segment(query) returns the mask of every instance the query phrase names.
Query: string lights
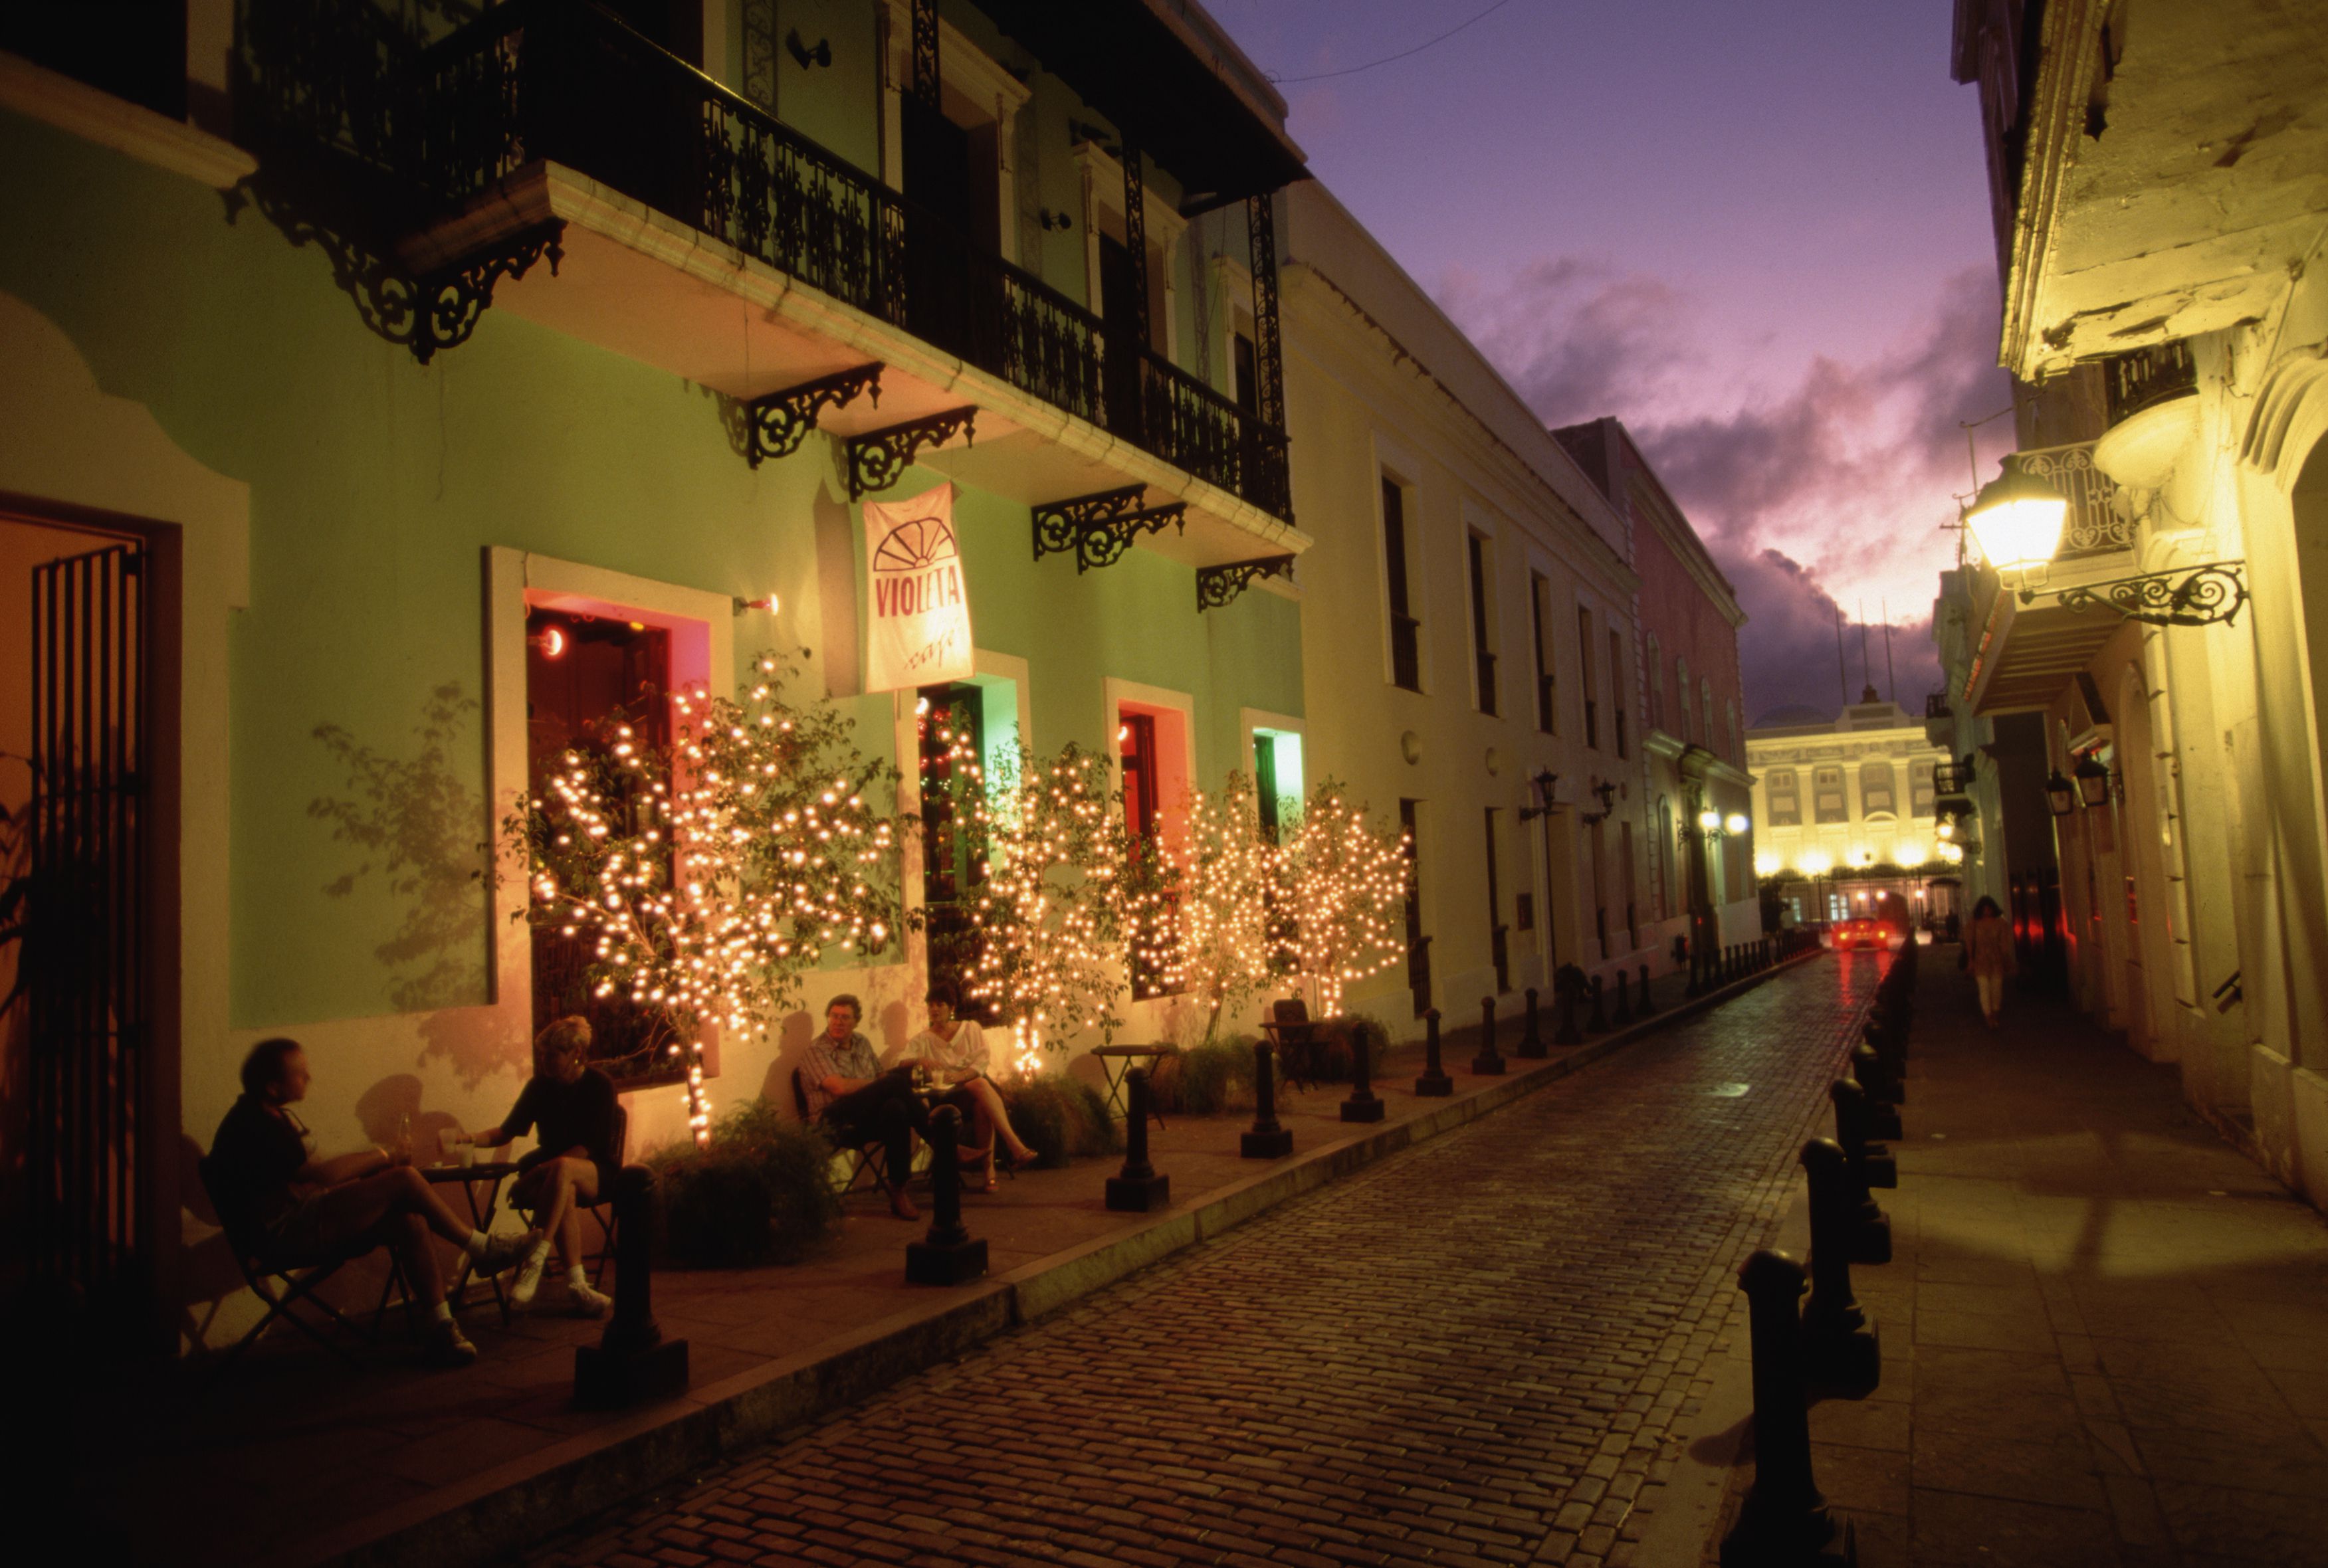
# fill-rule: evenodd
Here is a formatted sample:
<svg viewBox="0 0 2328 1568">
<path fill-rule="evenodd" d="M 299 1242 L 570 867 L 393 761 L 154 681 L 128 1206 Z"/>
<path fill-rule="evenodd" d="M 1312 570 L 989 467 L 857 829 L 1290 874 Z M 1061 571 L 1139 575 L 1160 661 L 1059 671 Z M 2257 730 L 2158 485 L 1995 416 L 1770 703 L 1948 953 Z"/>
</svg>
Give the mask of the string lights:
<svg viewBox="0 0 2328 1568">
<path fill-rule="evenodd" d="M 741 700 L 687 692 L 671 698 L 677 737 L 667 755 L 619 718 L 562 755 L 503 830 L 528 852 L 534 923 L 593 944 L 588 976 L 596 1000 L 623 999 L 656 1019 L 655 1043 L 681 1073 L 688 1121 L 699 1146 L 709 1140 L 710 1107 L 704 1084 L 703 1036 L 708 1028 L 752 1036 L 794 1002 L 800 974 L 831 951 L 878 954 L 897 928 L 895 823 L 867 803 L 867 789 L 895 773 L 860 758 L 849 737 L 853 725 L 829 703 L 796 709 L 783 699 L 782 681 L 795 672 L 765 653 L 756 662 L 756 682 Z"/>
</svg>

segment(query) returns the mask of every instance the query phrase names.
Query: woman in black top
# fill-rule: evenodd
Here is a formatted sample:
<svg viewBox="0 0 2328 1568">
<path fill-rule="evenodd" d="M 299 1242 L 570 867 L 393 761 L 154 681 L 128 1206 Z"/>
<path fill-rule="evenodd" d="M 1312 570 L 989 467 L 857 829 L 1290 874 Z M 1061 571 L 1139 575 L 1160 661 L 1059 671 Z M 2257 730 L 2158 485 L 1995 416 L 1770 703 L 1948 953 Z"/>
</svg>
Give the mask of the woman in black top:
<svg viewBox="0 0 2328 1568">
<path fill-rule="evenodd" d="M 541 1236 L 521 1263 L 510 1294 L 513 1308 L 530 1307 L 540 1285 L 553 1239 L 565 1269 L 570 1308 L 577 1317 L 603 1317 L 611 1300 L 592 1287 L 581 1263 L 581 1211 L 611 1191 L 622 1152 L 616 1146 L 617 1103 L 611 1079 L 585 1063 L 592 1035 L 587 1019 L 569 1017 L 554 1021 L 534 1043 L 534 1074 L 503 1122 L 475 1135 L 478 1145 L 493 1148 L 539 1128 L 538 1147 L 520 1160 L 521 1175 L 512 1191 L 516 1203 L 542 1217 Z"/>
<path fill-rule="evenodd" d="M 382 1245 L 396 1249 L 414 1300 L 428 1314 L 431 1357 L 444 1365 L 465 1365 L 477 1355 L 449 1313 L 440 1263 L 428 1239 L 432 1232 L 468 1252 L 479 1274 L 497 1274 L 533 1250 L 538 1235 L 488 1237 L 457 1216 L 409 1162 L 409 1150 L 377 1149 L 325 1159 L 314 1155 L 307 1131 L 290 1107 L 305 1097 L 310 1076 L 303 1048 L 294 1040 L 275 1038 L 255 1045 L 240 1069 L 244 1093 L 222 1121 L 204 1164 L 205 1178 L 233 1244 L 273 1264 L 296 1266 Z"/>
</svg>

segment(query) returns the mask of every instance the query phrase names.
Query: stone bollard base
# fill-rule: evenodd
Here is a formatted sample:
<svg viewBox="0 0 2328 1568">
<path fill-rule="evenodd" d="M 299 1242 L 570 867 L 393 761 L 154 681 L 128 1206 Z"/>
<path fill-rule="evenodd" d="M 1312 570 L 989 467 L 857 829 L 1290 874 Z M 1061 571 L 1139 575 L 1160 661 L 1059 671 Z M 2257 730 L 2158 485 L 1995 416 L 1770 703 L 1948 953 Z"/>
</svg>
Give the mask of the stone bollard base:
<svg viewBox="0 0 2328 1568">
<path fill-rule="evenodd" d="M 1872 1216 L 1863 1216 L 1855 1220 L 1849 1234 L 1850 1243 L 1848 1249 L 1851 1263 L 1870 1265 L 1889 1263 L 1892 1257 L 1892 1241 L 1891 1221 L 1879 1211 Z"/>
<path fill-rule="evenodd" d="M 1265 1131 L 1248 1131 L 1240 1135 L 1240 1157 L 1247 1159 L 1277 1159 L 1291 1155 L 1293 1148 L 1293 1135 L 1290 1129 L 1281 1127 Z"/>
<path fill-rule="evenodd" d="M 1803 1336 L 1803 1357 L 1808 1390 L 1814 1396 L 1862 1397 L 1880 1385 L 1882 1360 L 1879 1332 L 1873 1318 L 1856 1310 L 1849 1316 L 1860 1319 L 1855 1323 L 1816 1324 L 1806 1316 Z"/>
<path fill-rule="evenodd" d="M 1473 1059 L 1469 1069 L 1475 1075 L 1502 1075 L 1507 1074 L 1507 1063 L 1499 1054 L 1488 1054 L 1484 1053 Z"/>
<path fill-rule="evenodd" d="M 1368 1123 L 1379 1122 L 1385 1118 L 1386 1108 L 1385 1103 L 1378 1097 L 1370 1094 L 1362 1100 L 1354 1096 L 1344 1101 L 1339 1107 L 1341 1122 L 1353 1123 Z"/>
<path fill-rule="evenodd" d="M 1157 1174 L 1145 1178 L 1111 1177 L 1105 1181 L 1105 1207 L 1111 1211 L 1126 1212 L 1150 1212 L 1170 1207 L 1169 1177 L 1165 1174 Z"/>
<path fill-rule="evenodd" d="M 1867 1114 L 1867 1130 L 1870 1136 L 1882 1139 L 1899 1140 L 1905 1138 L 1900 1113 L 1896 1107 L 1877 1103 L 1869 1104 Z"/>
<path fill-rule="evenodd" d="M 1435 1075 L 1428 1075 L 1418 1076 L 1414 1082 L 1413 1092 L 1419 1097 L 1450 1097 L 1454 1086 L 1452 1079 L 1442 1072 Z"/>
<path fill-rule="evenodd" d="M 1897 1159 L 1886 1149 L 1874 1143 L 1865 1145 L 1863 1164 L 1869 1187 L 1873 1188 L 1895 1189 L 1898 1186 Z"/>
<path fill-rule="evenodd" d="M 909 1283 L 945 1286 L 959 1285 L 984 1276 L 989 1269 L 988 1244 L 984 1238 L 973 1238 L 953 1243 L 912 1242 L 906 1245 L 906 1277 Z"/>
<path fill-rule="evenodd" d="M 672 1397 L 685 1389 L 689 1381 L 689 1344 L 685 1339 L 665 1339 L 643 1347 L 611 1350 L 603 1346 L 587 1345 L 577 1347 L 575 1364 L 575 1395 L 577 1406 L 586 1409 L 613 1409 Z"/>
</svg>

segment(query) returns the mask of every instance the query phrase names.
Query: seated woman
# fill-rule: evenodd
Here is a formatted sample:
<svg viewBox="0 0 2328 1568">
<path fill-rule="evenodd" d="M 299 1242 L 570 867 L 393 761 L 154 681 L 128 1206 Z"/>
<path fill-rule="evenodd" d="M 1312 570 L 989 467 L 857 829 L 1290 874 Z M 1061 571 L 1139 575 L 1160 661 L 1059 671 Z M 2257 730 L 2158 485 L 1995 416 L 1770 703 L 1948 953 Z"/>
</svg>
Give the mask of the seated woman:
<svg viewBox="0 0 2328 1568">
<path fill-rule="evenodd" d="M 959 1017 L 960 991 L 951 981 L 934 981 L 925 997 L 929 1026 L 892 1054 L 885 1066 L 921 1066 L 943 1092 L 938 1100 L 958 1105 L 973 1122 L 973 1141 L 982 1158 L 985 1190 L 994 1191 L 998 1140 L 1004 1150 L 1003 1163 L 1011 1169 L 1033 1161 L 1036 1152 L 1012 1130 L 1000 1094 L 986 1075 L 990 1050 L 979 1022 Z"/>
<path fill-rule="evenodd" d="M 592 1287 L 581 1261 L 581 1211 L 612 1190 L 620 1159 L 616 1140 L 616 1096 L 610 1078 L 585 1062 L 593 1035 L 587 1019 L 571 1015 L 550 1023 L 533 1044 L 534 1074 L 501 1124 L 474 1134 L 477 1145 L 496 1148 L 539 1127 L 538 1147 L 521 1159 L 512 1197 L 520 1207 L 542 1216 L 542 1231 L 521 1262 L 509 1298 L 514 1310 L 529 1308 L 538 1291 L 553 1241 L 564 1269 L 569 1310 L 577 1317 L 599 1318 L 607 1314 L 612 1300 Z"/>
<path fill-rule="evenodd" d="M 314 1156 L 308 1131 L 290 1107 L 305 1099 L 311 1078 L 302 1047 L 279 1037 L 255 1045 L 240 1068 L 243 1094 L 223 1119 L 212 1141 L 207 1169 L 221 1218 L 239 1245 L 249 1245 L 264 1263 L 294 1266 L 383 1245 L 395 1250 L 414 1300 L 427 1310 L 429 1357 L 439 1366 L 466 1366 L 478 1353 L 450 1314 L 439 1258 L 429 1242 L 430 1232 L 467 1251 L 479 1275 L 495 1275 L 512 1266 L 538 1241 L 538 1235 L 487 1236 L 457 1216 L 409 1161 L 409 1150 L 379 1149 L 324 1159 Z"/>
</svg>

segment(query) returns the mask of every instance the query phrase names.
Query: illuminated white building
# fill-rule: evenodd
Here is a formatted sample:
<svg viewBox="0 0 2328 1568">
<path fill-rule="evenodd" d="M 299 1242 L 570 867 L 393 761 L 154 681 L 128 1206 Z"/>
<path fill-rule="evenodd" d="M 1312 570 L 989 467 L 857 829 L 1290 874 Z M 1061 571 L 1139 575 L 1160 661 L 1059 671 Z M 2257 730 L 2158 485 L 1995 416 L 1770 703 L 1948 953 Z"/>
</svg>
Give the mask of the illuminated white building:
<svg viewBox="0 0 2328 1568">
<path fill-rule="evenodd" d="M 1923 720 L 1868 690 L 1836 718 L 1806 708 L 1788 708 L 1765 716 L 1746 736 L 1747 765 L 1755 781 L 1752 792 L 1756 872 L 1776 894 L 1782 911 L 1798 922 L 1841 918 L 1862 893 L 1897 890 L 1914 910 L 1945 915 L 1953 903 L 1952 853 L 1935 817 L 1941 771 L 1951 759 L 1928 739 Z"/>
</svg>

